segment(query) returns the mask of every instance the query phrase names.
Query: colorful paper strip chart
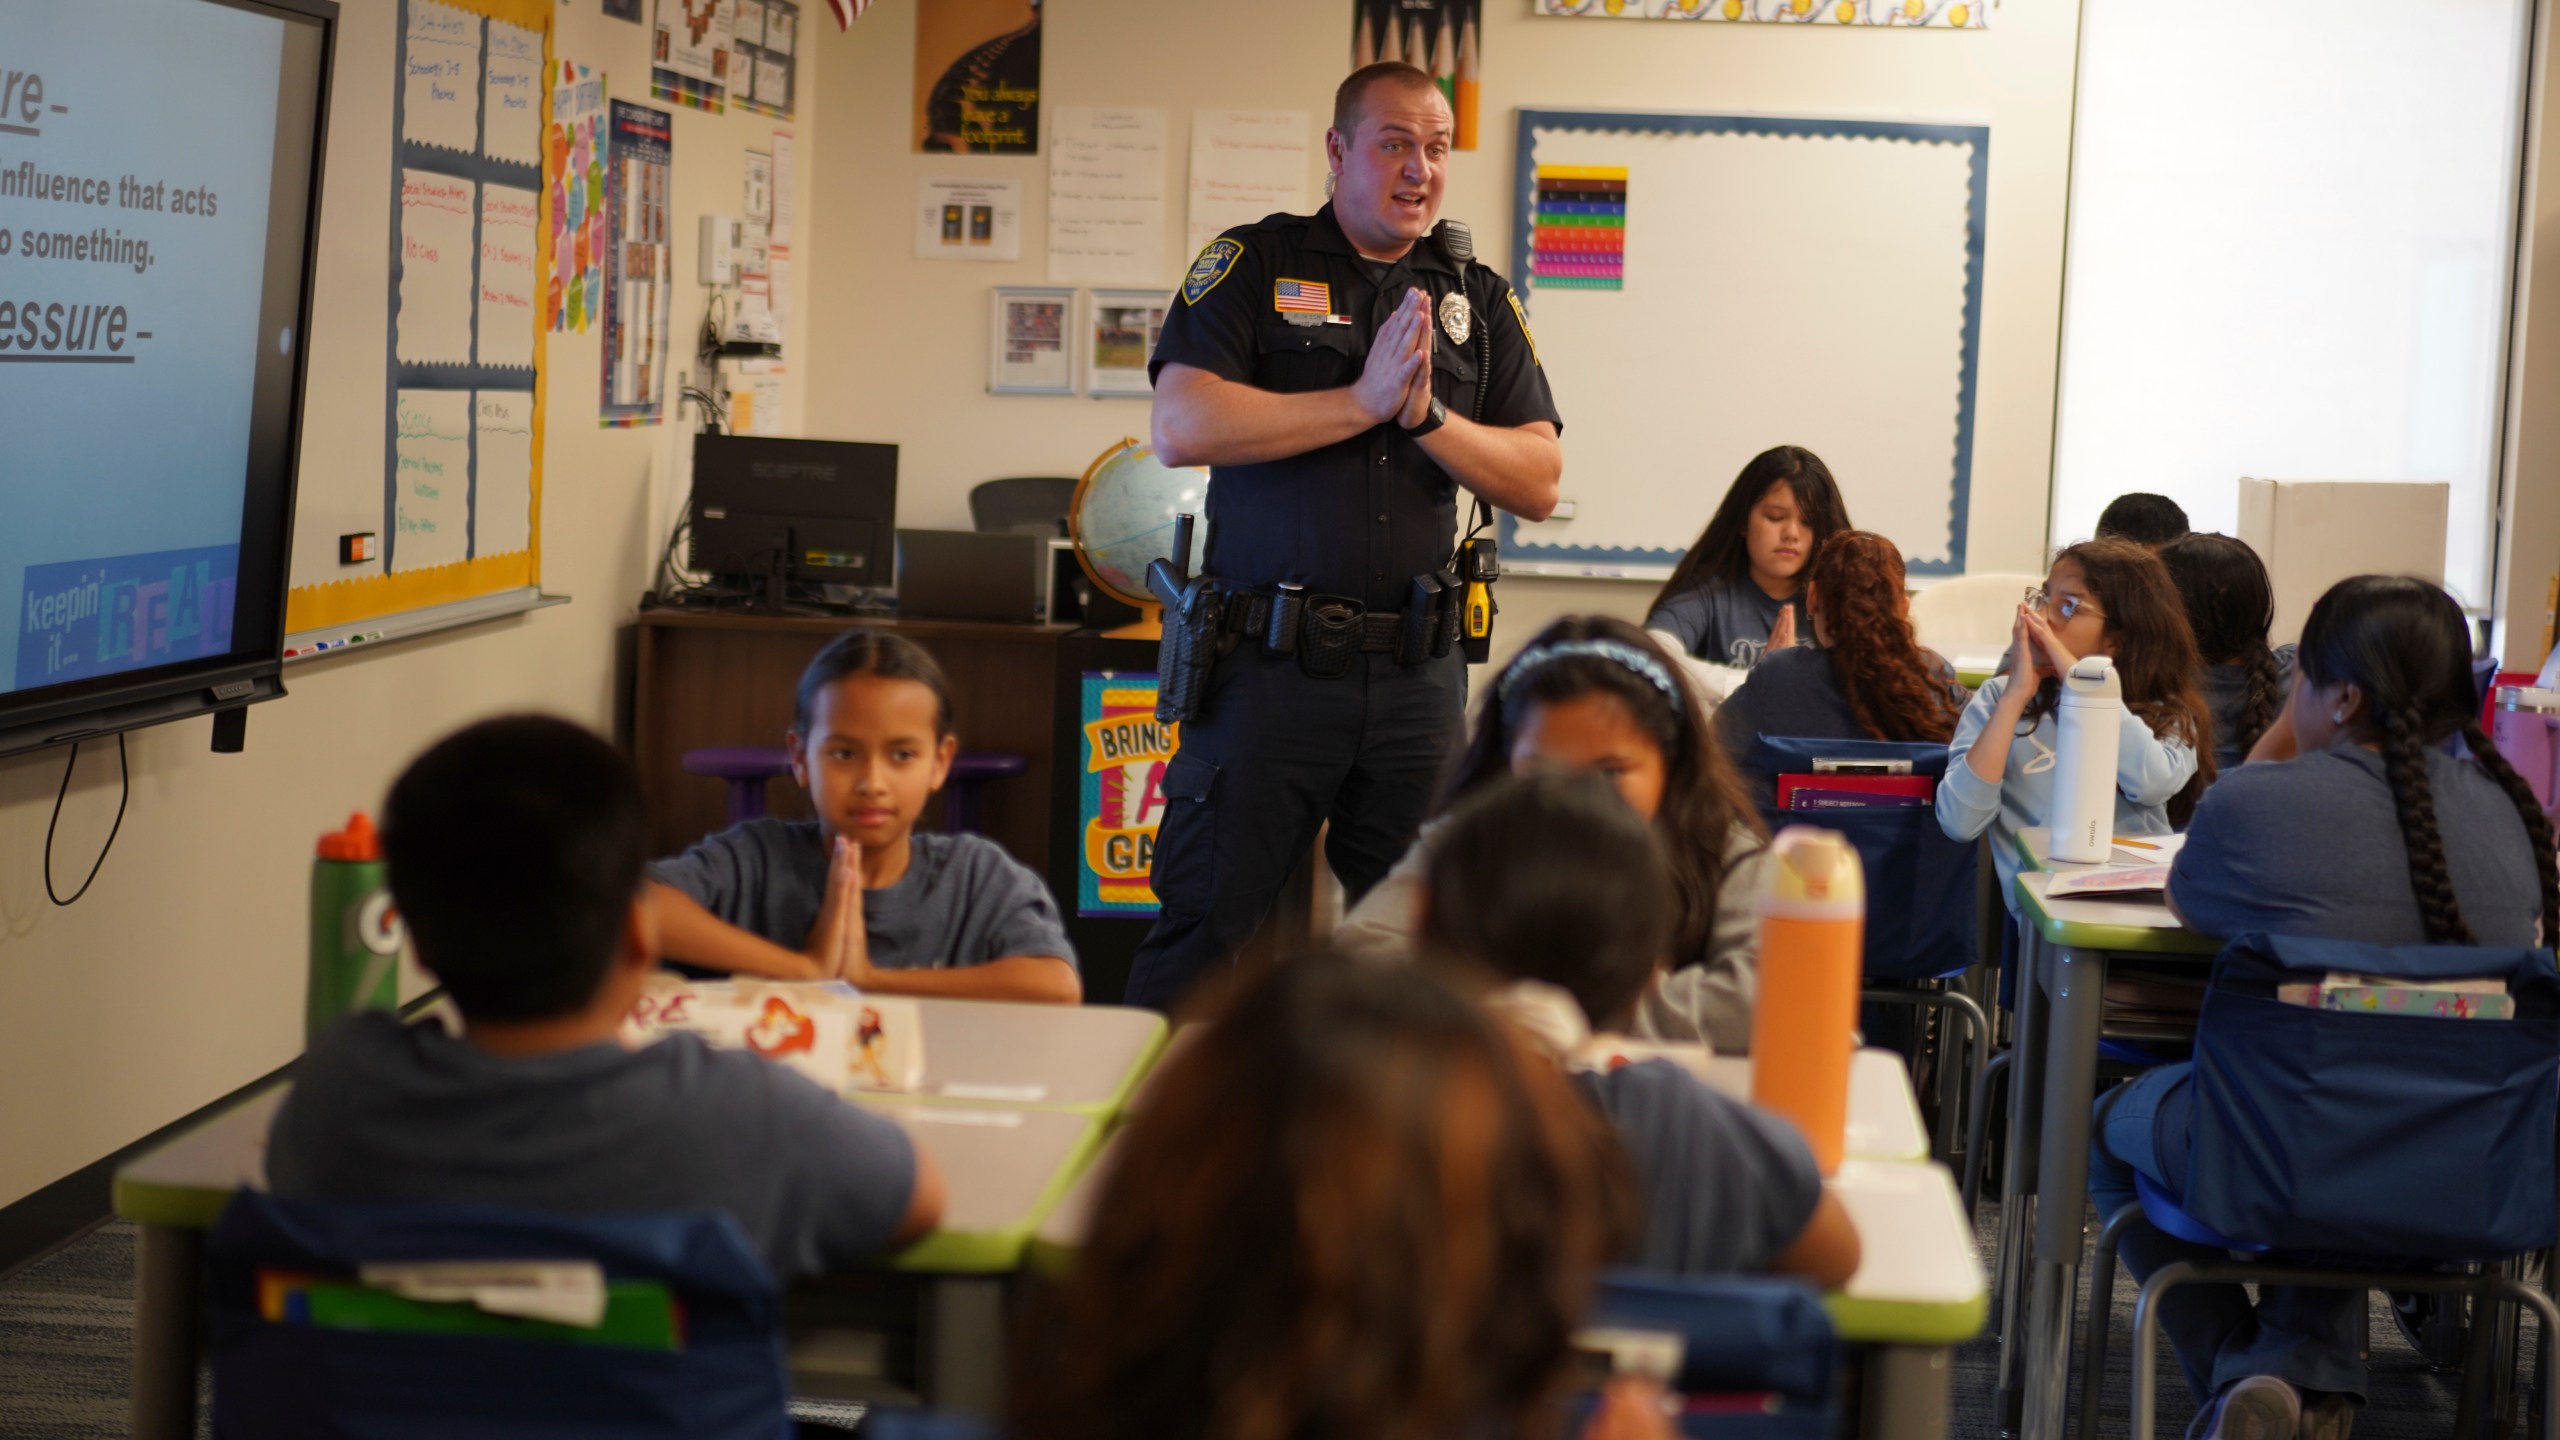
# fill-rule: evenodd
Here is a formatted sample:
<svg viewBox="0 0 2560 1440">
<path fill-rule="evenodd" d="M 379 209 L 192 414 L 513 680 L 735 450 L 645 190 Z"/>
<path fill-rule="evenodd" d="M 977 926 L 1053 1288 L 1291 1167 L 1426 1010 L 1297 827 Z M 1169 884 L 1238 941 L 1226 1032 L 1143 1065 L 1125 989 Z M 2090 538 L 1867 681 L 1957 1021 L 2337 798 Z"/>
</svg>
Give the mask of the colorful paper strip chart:
<svg viewBox="0 0 2560 1440">
<path fill-rule="evenodd" d="M 1536 168 L 1531 275 L 1533 286 L 1555 289 L 1623 290 L 1628 177 L 1627 167 L 1541 166 Z"/>
</svg>

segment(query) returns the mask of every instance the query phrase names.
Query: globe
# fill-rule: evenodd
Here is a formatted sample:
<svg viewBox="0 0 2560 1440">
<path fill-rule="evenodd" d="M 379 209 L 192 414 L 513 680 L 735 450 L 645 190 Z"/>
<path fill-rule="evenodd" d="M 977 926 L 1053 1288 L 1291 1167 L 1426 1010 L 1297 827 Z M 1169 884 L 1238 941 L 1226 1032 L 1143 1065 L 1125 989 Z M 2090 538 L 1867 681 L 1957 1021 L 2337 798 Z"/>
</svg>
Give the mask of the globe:
<svg viewBox="0 0 2560 1440">
<path fill-rule="evenodd" d="M 1096 584 L 1126 603 L 1143 608 L 1150 633 L 1159 607 L 1144 582 L 1149 563 L 1171 555 L 1177 515 L 1198 516 L 1186 573 L 1197 575 L 1204 560 L 1206 536 L 1205 500 L 1209 477 L 1206 467 L 1167 467 L 1156 460 L 1148 445 L 1128 438 L 1102 453 L 1087 470 L 1074 493 L 1068 517 L 1081 564 Z"/>
</svg>

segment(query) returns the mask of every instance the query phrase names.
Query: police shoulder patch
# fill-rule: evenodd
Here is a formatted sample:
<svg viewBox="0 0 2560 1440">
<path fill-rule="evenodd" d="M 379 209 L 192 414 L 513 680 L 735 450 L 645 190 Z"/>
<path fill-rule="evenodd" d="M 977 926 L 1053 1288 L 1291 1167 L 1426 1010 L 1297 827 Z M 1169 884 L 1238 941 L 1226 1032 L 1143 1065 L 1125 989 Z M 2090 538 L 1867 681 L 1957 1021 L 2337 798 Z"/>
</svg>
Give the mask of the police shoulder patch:
<svg viewBox="0 0 2560 1440">
<path fill-rule="evenodd" d="M 1542 365 L 1538 355 L 1533 333 L 1530 328 L 1524 308 L 1518 298 L 1515 290 L 1506 289 L 1506 298 L 1531 352 L 1533 365 Z"/>
<path fill-rule="evenodd" d="M 1187 305 L 1195 305 L 1222 281 L 1243 252 L 1243 246 L 1236 240 L 1222 237 L 1209 243 L 1200 253 L 1187 273 L 1181 292 Z"/>
</svg>

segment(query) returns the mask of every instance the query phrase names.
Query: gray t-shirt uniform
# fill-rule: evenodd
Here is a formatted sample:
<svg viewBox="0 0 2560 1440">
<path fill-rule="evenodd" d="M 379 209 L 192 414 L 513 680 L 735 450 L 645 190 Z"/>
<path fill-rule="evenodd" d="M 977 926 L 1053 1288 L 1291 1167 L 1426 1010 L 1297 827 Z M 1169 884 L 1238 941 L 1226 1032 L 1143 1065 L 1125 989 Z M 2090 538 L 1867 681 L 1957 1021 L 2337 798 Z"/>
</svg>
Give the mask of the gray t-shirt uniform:
<svg viewBox="0 0 2560 1440">
<path fill-rule="evenodd" d="M 710 1050 L 694 1035 L 676 1034 L 637 1052 L 610 1044 L 526 1058 L 496 1057 L 432 1024 L 407 1026 L 375 1011 L 345 1019 L 320 1035 L 304 1058 L 269 1136 L 267 1164 L 270 1186 L 280 1196 L 327 1201 L 476 1204 L 565 1213 L 727 1211 L 781 1280 L 848 1266 L 885 1248 L 907 1209 L 917 1178 L 916 1150 L 897 1125 L 840 1100 L 784 1066 L 742 1052 Z"/>
<path fill-rule="evenodd" d="M 1788 1121 L 1723 1096 L 1668 1060 L 1645 1060 L 1603 1073 L 1577 1072 L 1575 1078 L 1588 1099 L 1611 1121 L 1629 1151 L 1645 1213 L 1642 1244 L 1631 1260 L 1642 1268 L 1687 1273 L 1731 1273 L 1764 1271 L 1803 1233 L 1821 1197 L 1821 1179 L 1809 1146 Z"/>
<path fill-rule="evenodd" d="M 2428 943 L 2396 809 L 2380 755 L 2358 748 L 2248 765 L 2225 774 L 2203 795 L 2172 873 L 2169 894 L 2188 923 L 2211 935 L 2228 936 L 2255 931 L 2288 936 L 2349 939 L 2390 946 Z M 2473 762 L 2431 749 L 2426 762 L 2448 872 L 2464 917 L 2482 945 L 2532 946 L 2541 906 L 2534 858 L 2520 815 L 2504 791 Z"/>
<path fill-rule="evenodd" d="M 1718 581 L 1695 587 L 1661 601 L 1645 619 L 1645 628 L 1678 635 L 1690 656 L 1713 663 L 1747 669 L 1759 663 L 1781 611 L 1793 609 L 1799 640 L 1809 638 L 1810 629 L 1801 604 L 1802 591 L 1784 600 L 1774 599 L 1747 577 L 1738 581 Z"/>
<path fill-rule="evenodd" d="M 911 834 L 909 869 L 896 883 L 862 893 L 870 962 L 884 968 L 951 968 L 977 965 L 1010 955 L 1048 955 L 1076 961 L 1057 906 L 1042 878 L 982 835 L 924 833 Z M 651 864 L 650 877 L 681 891 L 725 922 L 789 949 L 804 946 L 821 910 L 829 864 L 819 822 L 755 819 L 708 837 L 680 857 Z"/>
</svg>

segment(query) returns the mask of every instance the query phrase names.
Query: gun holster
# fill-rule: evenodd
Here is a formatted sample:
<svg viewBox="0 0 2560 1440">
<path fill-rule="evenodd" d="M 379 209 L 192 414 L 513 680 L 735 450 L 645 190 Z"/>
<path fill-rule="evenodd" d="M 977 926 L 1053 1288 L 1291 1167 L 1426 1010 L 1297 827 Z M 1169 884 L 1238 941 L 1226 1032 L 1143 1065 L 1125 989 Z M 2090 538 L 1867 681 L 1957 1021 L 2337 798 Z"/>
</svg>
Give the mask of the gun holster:
<svg viewBox="0 0 2560 1440">
<path fill-rule="evenodd" d="M 1163 611 L 1158 662 L 1158 695 L 1155 713 L 1158 721 L 1172 725 L 1194 719 L 1201 709 L 1212 668 L 1220 652 L 1224 601 L 1223 587 L 1207 576 L 1191 578 Z"/>
</svg>

